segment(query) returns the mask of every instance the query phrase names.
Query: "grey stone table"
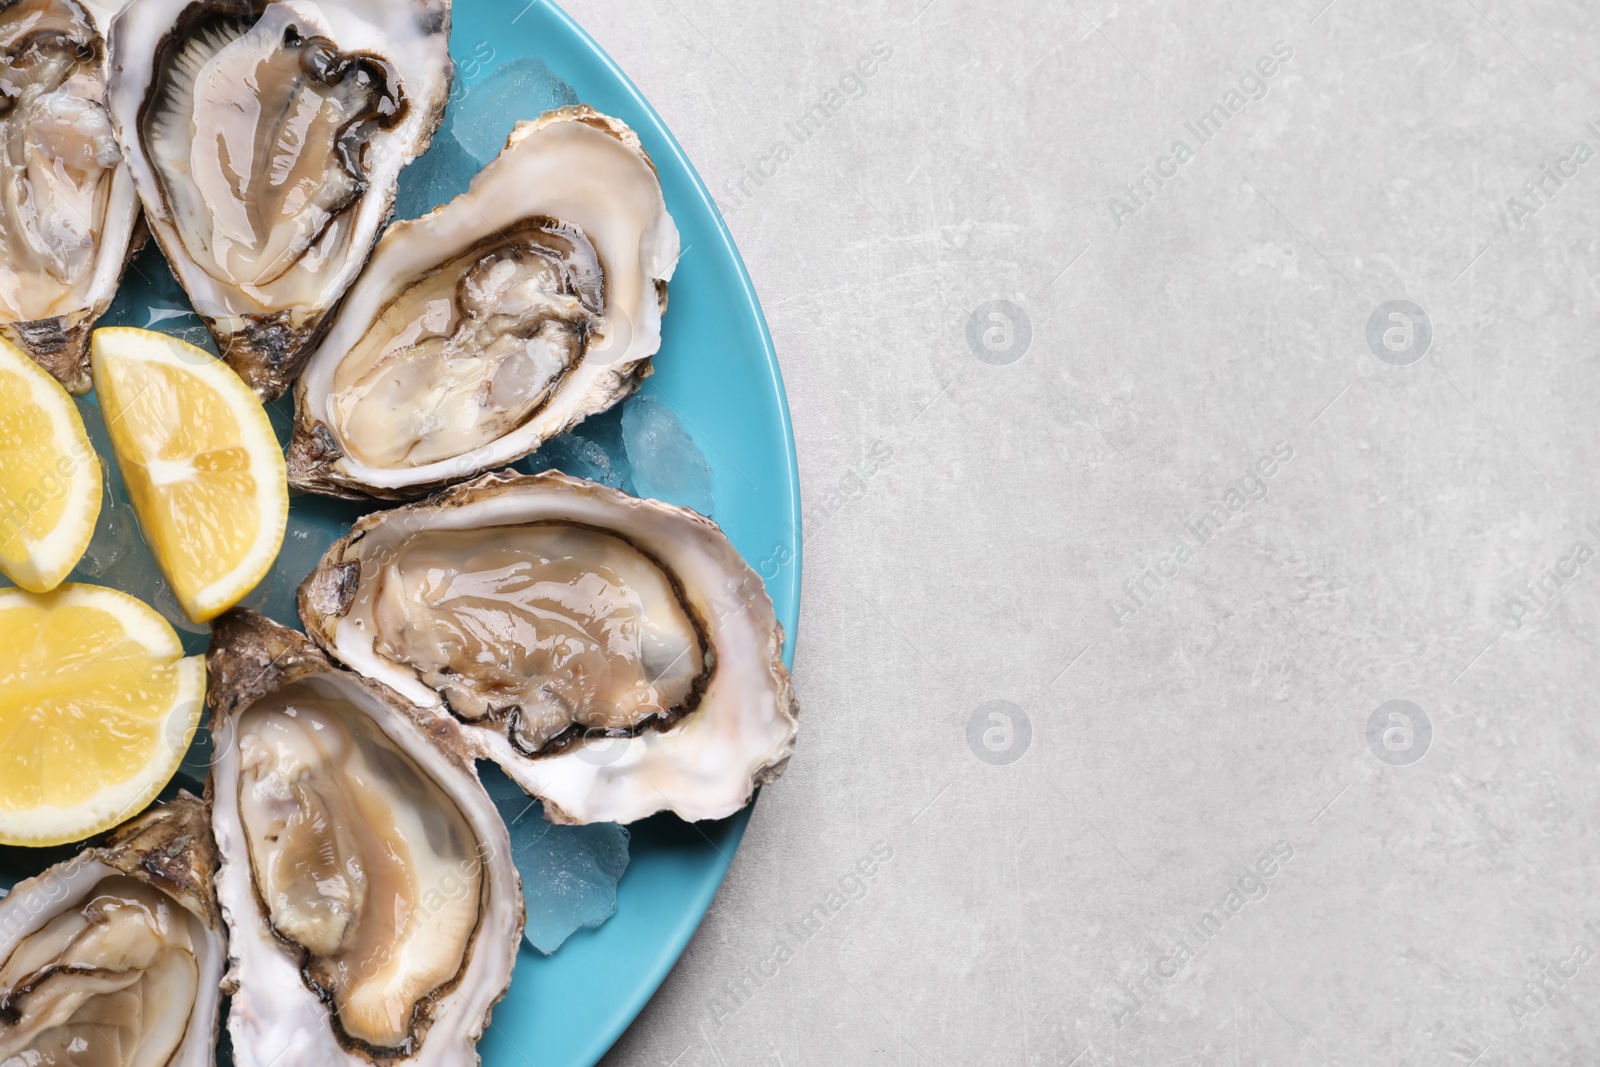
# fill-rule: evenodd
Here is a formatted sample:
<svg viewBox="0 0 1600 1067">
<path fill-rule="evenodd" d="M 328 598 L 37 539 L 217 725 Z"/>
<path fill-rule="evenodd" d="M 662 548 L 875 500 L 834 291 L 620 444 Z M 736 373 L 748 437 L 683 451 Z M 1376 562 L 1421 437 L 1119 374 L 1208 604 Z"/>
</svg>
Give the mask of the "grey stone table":
<svg viewBox="0 0 1600 1067">
<path fill-rule="evenodd" d="M 1291 0 L 787 3 L 571 0 L 569 7 L 656 104 L 720 199 L 769 315 L 795 415 L 806 515 L 805 583 L 796 672 L 805 717 L 789 775 L 764 795 L 727 881 L 684 958 L 606 1064 L 631 1065 L 1523 1065 L 1592 1064 L 1600 1054 L 1600 849 L 1590 828 L 1600 799 L 1597 312 L 1600 308 L 1600 14 L 1590 5 L 1473 0 Z"/>
</svg>

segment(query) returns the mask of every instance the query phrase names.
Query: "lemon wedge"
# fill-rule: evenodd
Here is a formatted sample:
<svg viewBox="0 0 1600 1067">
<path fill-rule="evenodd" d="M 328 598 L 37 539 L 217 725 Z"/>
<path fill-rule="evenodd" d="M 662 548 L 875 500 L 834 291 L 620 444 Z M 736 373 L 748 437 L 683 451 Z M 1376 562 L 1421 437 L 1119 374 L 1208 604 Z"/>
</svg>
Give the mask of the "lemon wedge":
<svg viewBox="0 0 1600 1067">
<path fill-rule="evenodd" d="M 47 592 L 60 584 L 82 557 L 94 533 L 102 501 L 101 468 L 73 399 L 50 374 L 9 341 L 0 338 L 0 570 L 19 586 L 34 592 Z"/>
<path fill-rule="evenodd" d="M 232 369 L 200 349 L 159 332 L 118 327 L 95 330 L 91 344 L 93 378 L 117 460 L 145 537 L 182 608 L 197 622 L 208 621 L 237 603 L 267 575 L 282 545 L 289 513 L 285 462 L 269 420 L 259 401 Z"/>
<path fill-rule="evenodd" d="M 43 846 L 79 840 L 124 821 L 145 807 L 174 776 L 199 723 L 206 682 L 204 657 L 184 657 L 176 631 L 155 609 L 117 590 L 72 582 L 42 595 L 15 588 L 0 590 L 0 844 Z"/>
</svg>

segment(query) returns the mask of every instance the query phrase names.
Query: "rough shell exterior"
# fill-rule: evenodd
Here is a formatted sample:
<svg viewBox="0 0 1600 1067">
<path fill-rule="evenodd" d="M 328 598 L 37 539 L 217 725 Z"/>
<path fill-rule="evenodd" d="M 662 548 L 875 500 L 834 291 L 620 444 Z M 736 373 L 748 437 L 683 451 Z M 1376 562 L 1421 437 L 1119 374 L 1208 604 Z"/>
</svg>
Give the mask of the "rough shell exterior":
<svg viewBox="0 0 1600 1067">
<path fill-rule="evenodd" d="M 208 686 L 206 699 L 214 721 L 223 721 L 299 678 L 335 672 L 412 721 L 454 765 L 476 777 L 472 754 L 454 724 L 422 712 L 384 685 L 343 669 L 301 634 L 251 610 L 236 608 L 212 622 L 213 639 L 207 655 Z"/>
<path fill-rule="evenodd" d="M 214 930 L 221 931 L 212 882 L 217 866 L 217 854 L 211 830 L 209 804 L 182 790 L 174 800 L 156 806 L 116 830 L 101 847 L 89 850 L 97 859 L 115 869 L 156 886 L 179 901 Z"/>
<path fill-rule="evenodd" d="M 99 846 L 91 847 L 15 886 L 0 902 L 0 962 L 9 955 L 16 940 L 28 935 L 67 906 L 78 906 L 103 878 L 120 873 L 160 890 L 193 915 L 204 926 L 206 943 L 199 946 L 197 959 L 202 971 L 191 1027 L 168 1067 L 197 1067 L 213 1064 L 221 1023 L 220 1011 L 227 940 L 213 888 L 218 859 L 210 826 L 210 804 L 182 790 L 172 801 L 154 806 L 116 830 Z M 193 1024 L 209 1016 L 197 1029 Z"/>
</svg>

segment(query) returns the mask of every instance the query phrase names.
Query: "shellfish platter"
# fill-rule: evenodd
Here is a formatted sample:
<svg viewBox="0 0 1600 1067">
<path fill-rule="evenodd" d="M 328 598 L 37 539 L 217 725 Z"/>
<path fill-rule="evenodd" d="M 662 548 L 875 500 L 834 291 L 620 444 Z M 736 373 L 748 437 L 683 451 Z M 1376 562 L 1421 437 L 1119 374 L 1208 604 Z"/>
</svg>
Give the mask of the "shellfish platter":
<svg viewBox="0 0 1600 1067">
<path fill-rule="evenodd" d="M 758 302 L 717 207 L 661 119 L 598 46 L 553 3 L 502 6 L 487 0 L 0 0 L 0 449 L 0 1037 L 0 1065 L 594 1064 L 637 1014 L 683 950 L 726 872 L 759 789 L 780 777 L 794 750 L 798 713 L 789 676 L 799 592 L 800 518 L 793 440 L 775 356 Z"/>
</svg>

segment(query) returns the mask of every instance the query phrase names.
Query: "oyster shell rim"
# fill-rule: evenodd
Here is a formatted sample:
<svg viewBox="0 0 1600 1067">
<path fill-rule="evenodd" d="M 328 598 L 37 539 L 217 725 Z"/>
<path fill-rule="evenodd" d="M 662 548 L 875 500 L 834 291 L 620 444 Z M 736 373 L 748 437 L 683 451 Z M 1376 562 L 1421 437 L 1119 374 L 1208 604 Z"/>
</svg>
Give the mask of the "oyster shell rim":
<svg viewBox="0 0 1600 1067">
<path fill-rule="evenodd" d="M 673 799 L 656 789 L 660 802 L 646 810 L 628 809 L 628 818 L 587 817 L 566 801 L 535 790 L 518 771 L 522 765 L 583 758 L 584 742 L 577 742 L 559 752 L 533 757 L 521 756 L 499 732 L 458 722 L 438 695 L 406 668 L 395 667 L 395 674 L 410 674 L 409 684 L 389 686 L 410 699 L 420 710 L 456 724 L 476 757 L 496 762 L 526 793 L 541 800 L 547 820 L 559 824 L 582 824 L 599 821 L 634 822 L 661 811 L 671 811 L 688 821 L 725 817 L 751 804 L 757 789 L 778 779 L 786 770 L 796 744 L 800 710 L 789 669 L 783 659 L 785 632 L 761 579 L 714 521 L 690 509 L 646 498 L 635 497 L 604 485 L 551 470 L 531 475 L 507 470 L 487 473 L 409 505 L 372 512 L 355 521 L 348 535 L 333 544 L 299 588 L 296 602 L 307 634 L 328 655 L 355 673 L 367 676 L 339 652 L 341 624 L 354 602 L 362 564 L 360 547 L 376 527 L 421 511 L 468 506 L 478 499 L 529 487 L 558 487 L 563 491 L 604 498 L 624 509 L 652 509 L 687 523 L 689 528 L 726 546 L 719 563 L 736 565 L 744 582 L 754 582 L 764 606 L 759 650 L 770 681 L 775 718 L 788 724 L 787 734 L 771 759 L 760 758 L 748 770 L 749 787 L 738 804 L 685 814 Z M 720 669 L 723 664 L 720 619 L 705 630 Z M 695 722 L 707 710 L 704 702 L 698 707 L 658 734 L 669 735 L 682 725 Z M 420 697 L 425 690 L 433 699 L 425 704 Z"/>
<path fill-rule="evenodd" d="M 471 752 L 452 722 L 441 723 L 383 684 L 342 668 L 302 634 L 250 609 L 234 608 L 213 620 L 208 661 L 207 701 L 213 730 L 232 728 L 239 715 L 258 701 L 296 681 L 323 676 L 355 689 L 393 712 L 401 731 L 414 731 L 414 738 L 453 770 L 465 774 L 484 795 L 477 815 L 462 807 L 467 822 L 481 835 L 480 819 L 499 827 L 505 838 L 491 843 L 504 850 L 485 859 L 486 872 L 499 865 L 510 883 L 486 876 L 482 909 L 461 971 L 446 985 L 417 1001 L 434 1005 L 412 1050 L 372 1049 L 343 1033 L 326 998 L 298 977 L 303 963 L 294 963 L 297 979 L 289 996 L 310 998 L 340 1064 L 456 1064 L 453 1047 L 428 1044 L 434 1028 L 452 1017 L 451 998 L 464 995 L 475 1012 L 479 1010 L 479 998 L 461 987 L 479 958 L 487 969 L 503 963 L 503 982 L 482 1005 L 477 1019 L 462 1025 L 451 1023 L 452 1032 L 469 1046 L 473 1062 L 481 1062 L 477 1046 L 491 1024 L 493 1010 L 509 990 L 523 937 L 525 907 L 520 871 L 513 862 L 508 829 L 477 775 Z M 231 865 L 218 834 L 217 894 L 229 931 L 227 979 L 235 996 L 251 980 L 243 975 L 241 954 L 256 948 L 235 949 L 248 939 L 236 936 L 222 885 Z M 266 940 L 288 955 L 293 952 L 265 920 L 253 871 L 243 874 L 255 912 L 252 917 L 266 929 Z M 208 799 L 214 800 L 224 756 L 220 753 L 207 782 Z M 484 925 L 509 906 L 511 923 L 505 930 L 491 930 Z M 403 751 L 407 748 L 381 719 L 372 720 Z M 235 1060 L 243 1067 L 254 1062 L 235 1045 Z M 226 1020 L 231 1035 L 237 1000 Z M 485 946 L 492 955 L 480 957 Z M 461 800 L 446 784 L 446 792 Z"/>
<path fill-rule="evenodd" d="M 653 372 L 660 345 L 642 355 L 604 365 L 606 371 L 580 395 L 564 419 L 539 434 L 527 431 L 562 393 L 559 388 L 547 403 L 511 430 L 472 451 L 414 469 L 455 467 L 442 475 L 395 486 L 378 486 L 342 469 L 339 462 L 347 456 L 335 430 L 315 412 L 309 395 L 313 366 L 323 359 L 327 333 L 317 341 L 294 386 L 295 418 L 286 457 L 290 486 L 297 489 L 345 500 L 411 501 L 479 476 L 534 453 L 548 441 L 577 427 L 588 417 L 605 412 L 633 395 Z M 627 123 L 581 102 L 549 110 L 533 119 L 517 122 L 498 155 L 474 174 L 466 191 L 415 219 L 392 222 L 375 244 L 369 265 L 374 267 L 389 242 L 400 243 L 419 225 L 438 220 L 452 205 L 471 197 L 494 166 L 511 149 L 556 122 L 576 121 L 614 137 L 644 162 L 660 188 L 659 170 L 636 132 Z M 646 278 L 654 284 L 658 317 L 664 318 L 669 302 L 669 284 L 677 264 L 676 255 L 663 278 Z M 375 286 L 404 285 L 416 276 L 384 279 L 365 271 L 345 294 L 353 298 L 370 275 Z M 329 318 L 330 333 L 350 310 L 346 301 Z M 675 244 L 677 229 L 662 192 L 662 217 L 671 225 Z M 488 459 L 464 465 L 460 462 L 475 453 L 494 450 Z M 528 440 L 509 449 L 495 447 L 524 435 Z M 453 248 L 435 261 L 440 264 L 460 249 Z M 347 351 L 332 358 L 335 369 Z"/>
<path fill-rule="evenodd" d="M 0 321 L 0 333 L 53 376 L 75 398 L 92 392 L 89 343 L 93 327 L 114 302 L 126 271 L 149 238 L 142 207 L 125 155 L 111 170 L 104 224 L 96 236 L 94 262 L 86 295 L 88 306 L 41 318 Z M 99 44 L 97 63 L 101 79 L 101 105 L 110 120 L 110 94 L 109 23 L 115 13 L 98 0 L 70 0 L 84 15 Z M 120 246 L 120 255 L 112 253 Z"/>
<path fill-rule="evenodd" d="M 122 875 L 150 885 L 198 920 L 207 940 L 207 951 L 195 955 L 202 972 L 189 1022 L 192 1029 L 203 1000 L 209 1001 L 210 1027 L 204 1030 L 187 1029 L 170 1063 L 195 1067 L 213 1064 L 222 1026 L 222 999 L 227 993 L 228 931 L 215 897 L 214 877 L 219 859 L 211 829 L 211 801 L 180 788 L 172 800 L 155 803 L 111 831 L 100 844 L 90 846 L 20 882 L 0 901 L 0 962 L 7 960 L 18 942 L 40 929 L 49 919 L 80 902 L 107 876 Z M 22 907 L 29 893 L 43 891 L 50 907 L 36 909 L 23 923 L 11 924 L 6 913 L 13 907 Z M 66 884 L 66 893 L 52 899 L 51 884 Z M 203 1042 L 198 1049 L 189 1047 L 191 1041 Z"/>
<path fill-rule="evenodd" d="M 399 146 L 391 157 L 398 162 L 385 180 L 370 184 L 361 196 L 380 195 L 375 213 L 358 207 L 356 231 L 371 225 L 362 250 L 325 279 L 318 296 L 325 302 L 313 310 L 309 327 L 295 327 L 283 319 L 298 308 L 285 308 L 263 315 L 229 312 L 246 323 L 232 335 L 221 331 L 218 324 L 225 316 L 208 314 L 201 293 L 222 291 L 222 284 L 191 264 L 183 253 L 165 194 L 144 146 L 141 126 L 155 75 L 155 56 L 166 46 L 171 30 L 142 30 L 139 39 L 151 42 L 150 56 L 140 56 L 142 82 L 132 84 L 123 54 L 134 16 L 163 3 L 179 15 L 196 5 L 238 6 L 259 12 L 274 2 L 298 8 L 303 0 L 117 0 L 120 5 L 101 34 L 106 42 L 107 108 L 144 223 L 224 359 L 266 404 L 287 393 L 336 316 L 344 296 L 366 270 L 376 244 L 393 217 L 401 171 L 425 152 L 444 122 L 455 75 L 455 62 L 447 49 L 452 25 L 452 0 L 407 0 L 392 6 L 418 20 L 419 31 L 443 40 L 442 63 L 417 63 L 440 76 L 424 93 L 411 92 L 411 106 L 422 118 L 411 139 L 398 136 L 407 123 L 393 131 Z M 123 89 L 138 96 L 127 115 L 120 103 Z M 262 345 L 244 339 L 260 336 Z"/>
</svg>

